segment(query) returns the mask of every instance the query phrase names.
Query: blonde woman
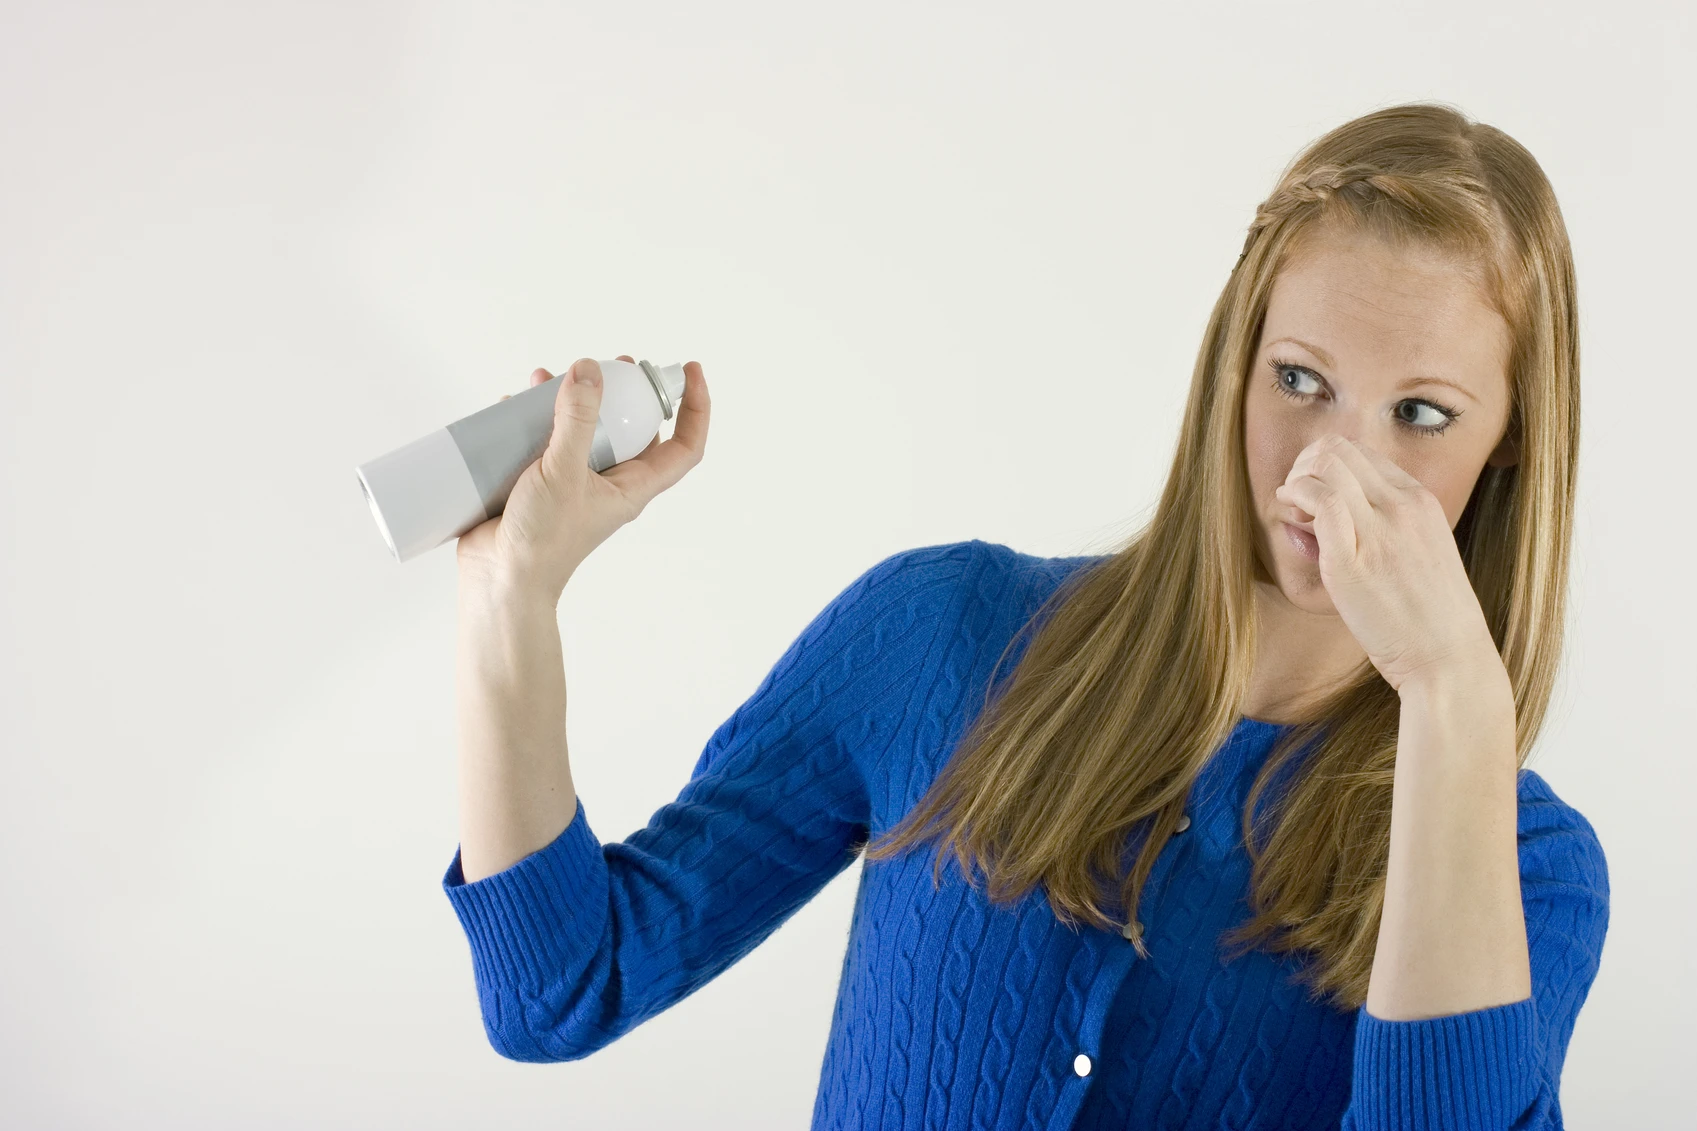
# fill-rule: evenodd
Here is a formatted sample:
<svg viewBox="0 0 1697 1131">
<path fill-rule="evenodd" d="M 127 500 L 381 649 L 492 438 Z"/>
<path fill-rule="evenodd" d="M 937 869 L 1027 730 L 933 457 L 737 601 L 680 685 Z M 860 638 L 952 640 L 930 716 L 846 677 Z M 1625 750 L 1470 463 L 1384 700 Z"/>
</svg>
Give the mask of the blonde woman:
<svg viewBox="0 0 1697 1131">
<path fill-rule="evenodd" d="M 1113 554 L 1044 559 L 978 540 L 902 551 L 868 569 L 806 628 L 751 696 L 711 737 L 681 794 L 623 842 L 600 844 L 572 787 L 564 742 L 564 681 L 554 606 L 577 563 L 703 456 L 710 405 L 696 362 L 674 437 L 600 476 L 585 467 L 600 394 L 596 363 L 579 360 L 560 393 L 555 436 L 498 518 L 461 538 L 462 842 L 442 882 L 469 938 L 488 1037 L 502 1055 L 527 1062 L 581 1059 L 692 992 L 754 947 L 859 854 L 864 864 L 814 1111 L 814 1128 L 1557 1128 L 1563 1052 L 1599 963 L 1609 904 L 1604 856 L 1590 825 L 1522 764 L 1541 729 L 1561 651 L 1579 432 L 1577 316 L 1572 256 L 1554 193 L 1534 158 L 1512 138 L 1438 103 L 1380 109 L 1334 129 L 1297 156 L 1258 210 L 1202 341 L 1172 468 L 1153 519 Z"/>
</svg>

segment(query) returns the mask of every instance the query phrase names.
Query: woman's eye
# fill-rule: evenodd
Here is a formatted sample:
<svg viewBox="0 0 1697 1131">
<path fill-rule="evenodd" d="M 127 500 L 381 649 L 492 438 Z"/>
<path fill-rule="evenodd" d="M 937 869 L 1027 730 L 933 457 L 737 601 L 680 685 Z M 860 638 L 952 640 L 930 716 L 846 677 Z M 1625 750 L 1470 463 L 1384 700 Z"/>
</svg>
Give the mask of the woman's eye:
<svg viewBox="0 0 1697 1131">
<path fill-rule="evenodd" d="M 1430 404 L 1419 401 L 1404 401 L 1396 407 L 1397 416 L 1405 423 L 1420 428 L 1435 428 L 1447 424 L 1450 418 Z M 1430 414 L 1424 417 L 1420 416 L 1422 412 Z"/>
<path fill-rule="evenodd" d="M 1270 363 L 1275 375 L 1274 383 L 1279 390 L 1290 396 L 1309 396 L 1318 392 L 1318 381 L 1314 374 L 1302 366 L 1275 360 Z M 1310 381 L 1314 383 L 1314 388 L 1304 387 L 1303 381 Z"/>
<path fill-rule="evenodd" d="M 1280 372 L 1280 379 L 1295 393 L 1312 393 L 1318 391 L 1318 383 L 1307 370 L 1299 366 L 1283 366 Z M 1307 388 L 1303 387 L 1304 380 L 1314 382 L 1315 388 Z M 1286 381 L 1286 374 L 1291 376 L 1291 380 Z"/>
</svg>

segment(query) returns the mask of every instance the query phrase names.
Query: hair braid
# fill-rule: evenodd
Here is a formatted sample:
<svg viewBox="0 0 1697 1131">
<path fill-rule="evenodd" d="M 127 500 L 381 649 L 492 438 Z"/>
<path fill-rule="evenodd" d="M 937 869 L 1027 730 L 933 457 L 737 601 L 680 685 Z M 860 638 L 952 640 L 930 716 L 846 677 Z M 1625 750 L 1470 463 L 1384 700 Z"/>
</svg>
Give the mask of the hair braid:
<svg viewBox="0 0 1697 1131">
<path fill-rule="evenodd" d="M 1321 164 L 1304 174 L 1290 177 L 1258 206 L 1237 261 L 1240 266 L 1262 230 L 1307 206 L 1316 205 L 1323 207 L 1332 196 L 1347 192 L 1363 199 L 1376 193 L 1411 204 L 1416 200 L 1405 177 L 1371 164 L 1355 163 L 1347 165 Z"/>
</svg>

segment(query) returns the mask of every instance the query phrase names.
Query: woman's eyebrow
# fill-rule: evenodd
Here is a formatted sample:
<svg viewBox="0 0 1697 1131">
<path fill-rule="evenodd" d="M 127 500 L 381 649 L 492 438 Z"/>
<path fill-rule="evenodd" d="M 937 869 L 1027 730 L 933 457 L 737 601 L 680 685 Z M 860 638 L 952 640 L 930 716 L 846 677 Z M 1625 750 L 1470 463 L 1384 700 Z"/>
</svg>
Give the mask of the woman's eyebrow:
<svg viewBox="0 0 1697 1131">
<path fill-rule="evenodd" d="M 1335 368 L 1336 363 L 1330 355 L 1322 349 L 1314 345 L 1293 337 L 1285 337 L 1268 344 L 1277 344 L 1277 342 L 1289 342 L 1299 346 L 1314 355 L 1326 366 Z"/>
<path fill-rule="evenodd" d="M 1425 384 L 1436 384 L 1446 386 L 1455 390 L 1475 403 L 1479 403 L 1477 397 L 1469 390 L 1457 382 L 1444 378 L 1427 376 L 1406 379 L 1397 386 L 1397 390 L 1406 390 Z"/>
<path fill-rule="evenodd" d="M 1435 376 L 1422 376 L 1406 379 L 1395 387 L 1399 390 L 1407 390 L 1423 384 L 1437 384 L 1451 388 L 1478 404 L 1478 398 L 1468 389 L 1455 381 Z M 1336 363 L 1330 354 L 1317 346 L 1293 337 L 1284 337 L 1269 343 L 1288 342 L 1296 345 L 1311 353 L 1329 368 L 1336 368 Z"/>
</svg>

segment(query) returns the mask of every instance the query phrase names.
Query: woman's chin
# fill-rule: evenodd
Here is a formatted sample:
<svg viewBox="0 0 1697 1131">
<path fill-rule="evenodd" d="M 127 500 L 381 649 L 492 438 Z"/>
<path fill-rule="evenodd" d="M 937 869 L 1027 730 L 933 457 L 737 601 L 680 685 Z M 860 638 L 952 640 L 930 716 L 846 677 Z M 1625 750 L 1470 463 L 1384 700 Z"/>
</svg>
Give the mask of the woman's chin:
<svg viewBox="0 0 1697 1131">
<path fill-rule="evenodd" d="M 1270 554 L 1261 558 L 1256 571 L 1258 585 L 1271 586 L 1291 606 L 1310 613 L 1336 615 L 1336 611 L 1321 578 L 1318 562 L 1307 557 L 1287 540 L 1287 544 L 1275 544 Z M 1270 581 L 1267 566 L 1270 557 L 1272 567 Z"/>
<path fill-rule="evenodd" d="M 1290 605 L 1311 613 L 1335 614 L 1336 610 L 1323 583 L 1317 566 L 1302 560 L 1293 554 L 1278 563 L 1276 584 L 1279 591 Z"/>
</svg>

